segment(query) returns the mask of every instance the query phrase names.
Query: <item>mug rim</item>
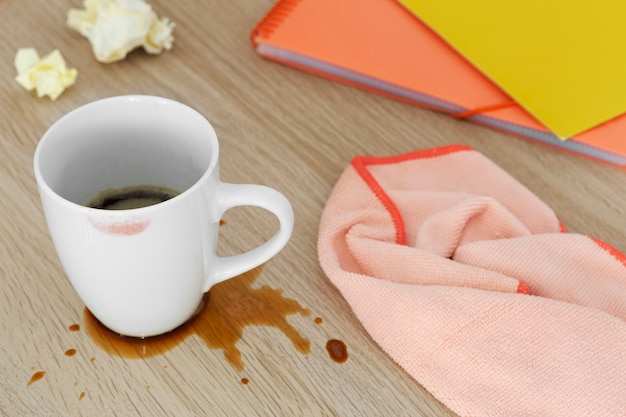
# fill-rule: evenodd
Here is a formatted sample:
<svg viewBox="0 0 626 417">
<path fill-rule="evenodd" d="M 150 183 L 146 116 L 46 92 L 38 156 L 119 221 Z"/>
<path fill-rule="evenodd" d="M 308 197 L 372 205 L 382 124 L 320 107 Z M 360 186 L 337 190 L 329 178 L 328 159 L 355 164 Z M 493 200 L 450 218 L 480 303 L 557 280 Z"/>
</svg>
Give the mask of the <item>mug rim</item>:
<svg viewBox="0 0 626 417">
<path fill-rule="evenodd" d="M 79 106 L 66 113 L 47 128 L 37 144 L 33 160 L 34 171 L 37 184 L 49 196 L 61 203 L 80 210 L 89 211 L 95 210 L 109 213 L 111 215 L 123 215 L 130 212 L 134 213 L 157 210 L 165 206 L 169 206 L 193 193 L 198 188 L 202 186 L 218 167 L 219 149 L 219 143 L 214 127 L 206 117 L 190 106 L 179 101 L 159 96 L 136 94 L 114 96 L 98 99 Z M 208 138 L 212 143 L 212 152 L 208 166 L 197 180 L 183 191 L 168 200 L 148 206 L 129 209 L 110 210 L 90 207 L 74 202 L 62 196 L 49 185 L 41 171 L 40 166 L 42 150 L 55 129 L 77 114 L 90 108 L 105 105 L 111 102 L 139 102 L 146 101 L 179 107 L 198 116 L 202 122 L 206 124 L 212 134 Z"/>
</svg>

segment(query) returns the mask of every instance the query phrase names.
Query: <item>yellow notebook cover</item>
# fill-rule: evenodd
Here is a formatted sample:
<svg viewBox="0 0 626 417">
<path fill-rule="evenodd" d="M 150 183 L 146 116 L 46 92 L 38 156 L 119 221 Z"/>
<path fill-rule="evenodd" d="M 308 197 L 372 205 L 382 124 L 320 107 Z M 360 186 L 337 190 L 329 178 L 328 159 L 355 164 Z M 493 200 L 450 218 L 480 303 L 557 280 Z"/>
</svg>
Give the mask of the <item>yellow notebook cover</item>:
<svg viewBox="0 0 626 417">
<path fill-rule="evenodd" d="M 606 0 L 596 2 L 555 0 L 528 0 L 520 1 L 498 0 L 436 0 L 397 0 L 435 31 L 461 54 L 559 137 L 568 138 L 609 120 L 626 112 L 626 1 Z"/>
</svg>

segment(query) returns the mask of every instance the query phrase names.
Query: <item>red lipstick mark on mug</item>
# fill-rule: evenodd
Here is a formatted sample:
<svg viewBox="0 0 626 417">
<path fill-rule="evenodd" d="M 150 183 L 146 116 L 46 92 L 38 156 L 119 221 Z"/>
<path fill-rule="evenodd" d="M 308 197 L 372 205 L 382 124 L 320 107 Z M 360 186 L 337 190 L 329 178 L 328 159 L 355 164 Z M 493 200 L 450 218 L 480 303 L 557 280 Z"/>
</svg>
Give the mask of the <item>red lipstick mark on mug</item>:
<svg viewBox="0 0 626 417">
<path fill-rule="evenodd" d="M 106 234 L 122 236 L 130 236 L 138 234 L 144 231 L 150 225 L 150 220 L 136 220 L 114 221 L 106 221 L 90 218 L 89 221 L 96 229 Z"/>
</svg>

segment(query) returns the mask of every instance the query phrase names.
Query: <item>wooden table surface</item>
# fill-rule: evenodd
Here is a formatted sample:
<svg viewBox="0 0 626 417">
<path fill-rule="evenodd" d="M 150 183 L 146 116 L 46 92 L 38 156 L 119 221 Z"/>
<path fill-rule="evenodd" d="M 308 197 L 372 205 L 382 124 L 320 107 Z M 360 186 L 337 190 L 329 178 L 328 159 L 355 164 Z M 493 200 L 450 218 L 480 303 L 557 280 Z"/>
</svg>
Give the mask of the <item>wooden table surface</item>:
<svg viewBox="0 0 626 417">
<path fill-rule="evenodd" d="M 151 1 L 159 16 L 166 16 L 176 23 L 174 48 L 155 57 L 137 50 L 118 63 L 104 64 L 95 61 L 88 41 L 66 26 L 66 14 L 71 7 L 81 7 L 79 0 L 4 0 L 0 2 L 0 109 L 0 286 L 0 415 L 166 416 L 201 415 L 306 415 L 379 416 L 404 415 L 447 416 L 452 414 L 400 368 L 368 336 L 348 306 L 320 269 L 316 249 L 318 225 L 322 209 L 337 179 L 355 154 L 388 155 L 452 143 L 470 144 L 500 165 L 552 207 L 568 230 L 594 236 L 626 252 L 626 172 L 439 114 L 374 95 L 261 59 L 249 45 L 248 33 L 271 6 L 274 0 Z M 175 343 L 136 359 L 99 345 L 88 329 L 84 307 L 64 275 L 47 230 L 33 176 L 32 157 L 39 138 L 52 123 L 75 107 L 103 97 L 136 93 L 163 96 L 181 101 L 199 110 L 214 125 L 221 143 L 221 172 L 223 181 L 265 183 L 283 192 L 293 204 L 296 220 L 292 239 L 280 254 L 253 273 L 232 280 L 251 281 L 251 289 L 273 289 L 279 299 L 296 301 L 300 309 L 285 319 L 309 347 L 298 349 L 283 330 L 273 326 L 247 325 L 235 347 L 241 352 L 242 370 L 200 336 L 182 334 Z M 78 68 L 78 81 L 57 100 L 40 99 L 15 83 L 14 56 L 20 47 L 34 47 L 43 55 L 58 47 L 70 67 Z M 257 244 L 272 233 L 276 224 L 252 209 L 238 209 L 226 215 L 219 251 L 232 254 Z M 331 338 L 345 342 L 349 356 L 344 364 L 331 360 L 325 345 Z M 28 385 L 34 375 L 44 377 Z M 69 330 L 76 323 L 79 331 Z"/>
</svg>

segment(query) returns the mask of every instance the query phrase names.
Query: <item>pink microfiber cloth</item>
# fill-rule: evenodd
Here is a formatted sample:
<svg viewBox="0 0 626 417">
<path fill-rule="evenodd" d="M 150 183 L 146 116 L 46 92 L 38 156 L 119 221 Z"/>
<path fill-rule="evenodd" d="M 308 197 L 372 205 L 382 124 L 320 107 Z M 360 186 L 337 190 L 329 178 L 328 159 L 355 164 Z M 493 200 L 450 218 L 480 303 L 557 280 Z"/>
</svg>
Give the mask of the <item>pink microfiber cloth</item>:
<svg viewBox="0 0 626 417">
<path fill-rule="evenodd" d="M 422 386 L 459 416 L 626 416 L 626 257 L 610 245 L 593 238 L 566 232 L 551 209 L 521 184 L 480 153 L 465 146 L 453 145 L 390 157 L 356 157 L 342 175 L 331 194 L 321 218 L 318 247 L 321 267 L 340 291 L 372 338 Z"/>
</svg>

